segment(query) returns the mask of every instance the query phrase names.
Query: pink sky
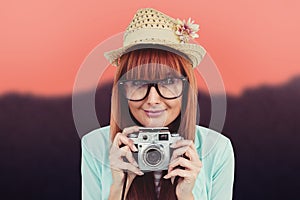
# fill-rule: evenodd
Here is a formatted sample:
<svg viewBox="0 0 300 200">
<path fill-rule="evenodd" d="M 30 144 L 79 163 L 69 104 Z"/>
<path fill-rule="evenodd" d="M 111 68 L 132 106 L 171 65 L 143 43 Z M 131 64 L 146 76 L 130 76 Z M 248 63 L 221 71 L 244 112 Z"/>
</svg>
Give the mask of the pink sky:
<svg viewBox="0 0 300 200">
<path fill-rule="evenodd" d="M 47 1 L 27 0 L 29 1 L 11 1 L 1 2 L 0 9 L 0 94 L 12 91 L 17 92 L 28 92 L 43 95 L 58 95 L 71 93 L 76 73 L 84 59 L 100 42 L 115 34 L 123 32 L 137 9 L 144 7 L 153 7 L 175 18 L 185 19 L 192 17 L 200 26 L 200 38 L 196 41 L 204 46 L 218 67 L 223 79 L 227 93 L 238 94 L 248 87 L 256 87 L 262 84 L 280 84 L 295 76 L 300 74 L 300 58 L 299 54 L 300 46 L 300 1 L 292 0 L 267 0 L 263 1 L 255 0 L 235 1 L 231 0 L 225 1 L 201 1 L 197 0 L 187 1 L 179 1 L 169 0 L 159 1 L 139 0 L 121 1 L 111 0 L 104 3 L 98 0 L 88 0 L 84 1 L 72 0 L 61 1 L 57 0 Z"/>
</svg>

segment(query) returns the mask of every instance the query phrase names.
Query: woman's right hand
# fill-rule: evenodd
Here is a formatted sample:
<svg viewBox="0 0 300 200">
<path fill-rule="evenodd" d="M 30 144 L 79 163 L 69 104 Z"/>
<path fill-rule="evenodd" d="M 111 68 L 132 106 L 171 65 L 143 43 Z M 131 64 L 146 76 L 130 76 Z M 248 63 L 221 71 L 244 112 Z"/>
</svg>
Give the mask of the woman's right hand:
<svg viewBox="0 0 300 200">
<path fill-rule="evenodd" d="M 112 172 L 113 183 L 111 187 L 111 191 L 110 196 L 114 194 L 115 195 L 119 195 L 122 190 L 123 185 L 124 181 L 124 171 L 128 171 L 128 177 L 126 187 L 126 194 L 130 186 L 136 175 L 141 175 L 145 174 L 138 168 L 138 165 L 133 156 L 132 153 L 138 151 L 131 139 L 127 137 L 129 134 L 140 131 L 137 126 L 133 126 L 124 129 L 122 133 L 117 133 L 114 139 L 111 147 L 109 156 L 111 172 Z M 124 156 L 129 162 L 124 161 Z"/>
</svg>

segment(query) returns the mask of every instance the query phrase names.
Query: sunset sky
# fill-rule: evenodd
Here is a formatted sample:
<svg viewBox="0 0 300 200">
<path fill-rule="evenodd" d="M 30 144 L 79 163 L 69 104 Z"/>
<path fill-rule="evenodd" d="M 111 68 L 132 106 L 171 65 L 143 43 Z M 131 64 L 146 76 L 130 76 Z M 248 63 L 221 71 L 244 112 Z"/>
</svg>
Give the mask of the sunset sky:
<svg viewBox="0 0 300 200">
<path fill-rule="evenodd" d="M 229 94 L 239 94 L 246 88 L 257 87 L 261 85 L 275 85 L 283 83 L 300 74 L 300 14 L 300 1 L 294 0 L 247 0 L 241 1 L 235 0 L 219 1 L 195 0 L 184 1 L 166 0 L 138 0 L 120 1 L 112 0 L 108 1 L 92 0 L 81 1 L 75 0 L 64 0 L 40 1 L 36 0 L 20 1 L 1 1 L 0 6 L 0 94 L 11 92 L 31 93 L 39 95 L 62 95 L 71 93 L 76 75 L 83 61 L 95 47 L 108 38 L 125 30 L 137 9 L 145 7 L 153 7 L 175 18 L 186 19 L 192 17 L 200 26 L 198 42 L 204 46 L 218 68 L 223 79 L 226 90 Z"/>
</svg>

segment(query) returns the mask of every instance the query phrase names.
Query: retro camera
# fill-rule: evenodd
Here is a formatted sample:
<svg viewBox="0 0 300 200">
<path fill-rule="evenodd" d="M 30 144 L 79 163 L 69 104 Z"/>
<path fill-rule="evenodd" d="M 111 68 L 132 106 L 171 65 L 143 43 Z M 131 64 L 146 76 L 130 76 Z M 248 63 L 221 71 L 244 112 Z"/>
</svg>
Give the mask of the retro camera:
<svg viewBox="0 0 300 200">
<path fill-rule="evenodd" d="M 147 172 L 148 171 L 152 171 L 167 170 L 173 150 L 173 148 L 170 148 L 170 145 L 175 142 L 183 138 L 177 133 L 170 133 L 168 127 L 162 127 L 158 128 L 154 128 L 139 128 L 139 132 L 130 134 L 128 137 L 133 140 L 134 144 L 138 150 L 137 152 L 133 152 L 133 156 L 137 162 L 141 171 Z"/>
</svg>

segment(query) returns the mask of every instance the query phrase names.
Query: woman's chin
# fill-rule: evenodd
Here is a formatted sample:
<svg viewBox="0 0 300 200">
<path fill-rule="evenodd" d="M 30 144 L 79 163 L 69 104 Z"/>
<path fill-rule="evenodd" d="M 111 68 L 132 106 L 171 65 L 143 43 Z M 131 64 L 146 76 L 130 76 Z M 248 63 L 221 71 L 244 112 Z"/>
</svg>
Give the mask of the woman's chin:
<svg viewBox="0 0 300 200">
<path fill-rule="evenodd" d="M 151 120 L 152 119 L 148 120 L 144 123 L 142 124 L 146 127 L 164 127 L 166 125 L 164 120 L 159 120 L 153 119 Z"/>
</svg>

